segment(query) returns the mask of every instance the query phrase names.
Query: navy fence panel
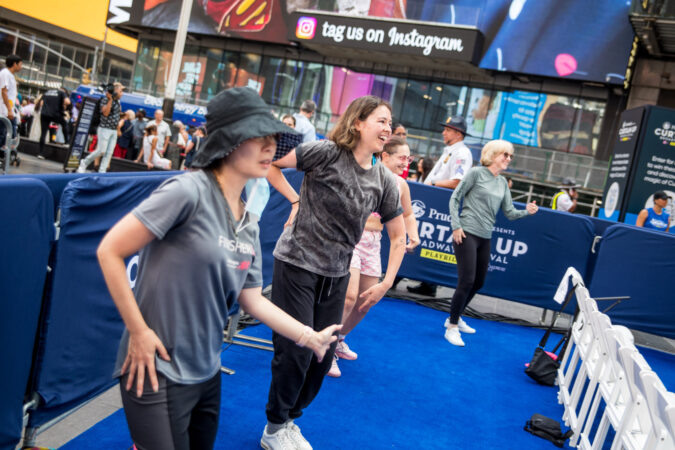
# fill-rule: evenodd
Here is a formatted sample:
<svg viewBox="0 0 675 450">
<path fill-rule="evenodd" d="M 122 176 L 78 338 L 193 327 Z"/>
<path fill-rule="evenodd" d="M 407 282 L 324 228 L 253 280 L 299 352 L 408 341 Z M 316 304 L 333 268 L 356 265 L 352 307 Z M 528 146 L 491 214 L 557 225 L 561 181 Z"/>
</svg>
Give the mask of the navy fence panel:
<svg viewBox="0 0 675 450">
<path fill-rule="evenodd" d="M 0 353 L 0 431 L 0 449 L 14 449 L 20 440 L 23 426 L 22 409 L 31 367 L 33 350 L 42 301 L 43 288 L 46 275 L 50 246 L 54 236 L 53 198 L 45 183 L 37 180 L 3 177 L 0 181 L 0 277 Z"/>
<path fill-rule="evenodd" d="M 586 274 L 589 255 L 594 236 L 594 226 L 587 217 L 553 211 L 547 208 L 540 208 L 538 214 L 510 222 L 500 211 L 493 232 L 491 258 L 485 285 L 480 292 L 484 294 L 546 308 L 559 308 L 552 298 L 562 277 L 569 266 L 573 266 L 582 274 Z M 452 231 L 449 213 L 449 202 L 452 191 L 411 182 L 410 187 L 414 213 L 418 222 L 421 245 L 411 254 L 405 256 L 399 272 L 400 276 L 455 288 L 457 281 L 456 261 L 452 245 Z M 383 268 L 388 257 L 388 240 L 385 235 L 383 239 Z M 517 202 L 516 207 L 522 209 L 526 206 Z"/>
<path fill-rule="evenodd" d="M 164 180 L 172 174 L 159 174 L 155 176 L 89 176 L 75 179 L 66 186 L 61 198 L 61 233 L 57 243 L 53 278 L 49 292 L 36 369 L 36 389 L 43 401 L 38 409 L 30 416 L 30 427 L 39 426 L 115 383 L 111 376 L 118 343 L 123 329 L 123 324 L 105 285 L 95 252 L 100 241 L 109 228 L 145 198 Z"/>
<path fill-rule="evenodd" d="M 624 301 L 608 312 L 613 323 L 662 336 L 675 338 L 675 306 L 672 282 L 675 272 L 675 236 L 666 233 L 642 229 L 627 225 L 619 224 L 610 227 L 605 231 L 600 245 L 595 268 L 589 290 L 593 297 L 631 296 L 630 300 Z M 604 301 L 598 305 L 601 310 L 608 306 Z"/>
<path fill-rule="evenodd" d="M 80 178 L 94 176 L 106 177 L 155 176 L 170 176 L 180 174 L 180 171 L 161 172 L 159 171 L 150 171 L 146 172 L 115 172 L 99 174 L 86 173 L 82 174 L 78 173 L 63 173 L 57 174 L 53 173 L 39 174 L 9 175 L 13 178 L 24 178 L 29 177 L 33 179 L 37 179 L 43 181 L 51 191 L 54 198 L 54 210 L 58 209 L 63 191 L 69 182 Z"/>
</svg>

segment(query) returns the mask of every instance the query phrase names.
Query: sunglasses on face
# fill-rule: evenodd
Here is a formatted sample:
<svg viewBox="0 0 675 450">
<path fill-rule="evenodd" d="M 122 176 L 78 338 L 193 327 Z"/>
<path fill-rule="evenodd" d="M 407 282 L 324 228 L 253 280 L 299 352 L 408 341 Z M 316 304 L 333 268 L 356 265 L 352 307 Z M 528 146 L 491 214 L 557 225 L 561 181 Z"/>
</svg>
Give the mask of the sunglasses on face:
<svg viewBox="0 0 675 450">
<path fill-rule="evenodd" d="M 414 157 L 410 156 L 401 155 L 397 156 L 394 156 L 394 158 L 398 159 L 400 162 L 409 164 L 413 162 L 414 161 Z"/>
<path fill-rule="evenodd" d="M 513 153 L 505 152 L 503 154 L 505 159 L 508 159 L 513 160 L 514 158 L 514 157 Z"/>
</svg>

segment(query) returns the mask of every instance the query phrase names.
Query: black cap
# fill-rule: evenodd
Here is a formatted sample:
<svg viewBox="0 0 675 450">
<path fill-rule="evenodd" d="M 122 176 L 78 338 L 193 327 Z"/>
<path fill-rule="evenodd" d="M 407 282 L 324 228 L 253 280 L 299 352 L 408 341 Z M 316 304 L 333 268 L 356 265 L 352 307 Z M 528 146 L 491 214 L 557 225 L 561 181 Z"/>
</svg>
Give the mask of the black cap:
<svg viewBox="0 0 675 450">
<path fill-rule="evenodd" d="M 466 122 L 464 118 L 460 116 L 449 116 L 445 122 L 441 122 L 439 123 L 445 127 L 451 128 L 462 133 L 465 137 L 468 133 L 466 132 L 467 128 Z"/>
<path fill-rule="evenodd" d="M 274 117 L 270 111 L 270 108 L 254 89 L 246 87 L 235 87 L 223 91 L 216 95 L 207 105 L 206 123 L 207 137 L 200 150 L 195 157 L 191 167 L 201 168 L 206 167 L 212 162 L 226 156 L 245 141 L 249 139 L 285 133 L 294 134 L 299 134 Z"/>
<path fill-rule="evenodd" d="M 659 199 L 668 200 L 669 198 L 669 196 L 663 191 L 658 191 L 653 194 L 653 199 L 655 200 Z"/>
</svg>

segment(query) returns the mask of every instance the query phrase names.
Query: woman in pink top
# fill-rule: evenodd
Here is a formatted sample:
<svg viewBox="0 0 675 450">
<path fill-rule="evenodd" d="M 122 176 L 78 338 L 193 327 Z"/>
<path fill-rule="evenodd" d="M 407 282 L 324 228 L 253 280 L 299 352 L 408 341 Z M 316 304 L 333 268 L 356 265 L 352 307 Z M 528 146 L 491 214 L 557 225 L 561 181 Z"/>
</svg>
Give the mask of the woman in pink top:
<svg viewBox="0 0 675 450">
<path fill-rule="evenodd" d="M 350 279 L 347 290 L 342 318 L 342 330 L 339 338 L 332 365 L 327 375 L 333 377 L 340 377 L 341 373 L 337 361 L 339 359 L 355 360 L 359 356 L 350 349 L 345 340 L 346 335 L 363 319 L 372 305 L 366 306 L 360 295 L 378 282 L 382 273 L 380 251 L 381 232 L 383 228 L 379 214 L 373 213 L 368 219 L 362 236 L 354 250 L 350 266 Z M 399 177 L 410 164 L 410 150 L 404 139 L 393 135 L 385 145 L 381 157 L 381 163 L 396 175 L 400 198 L 408 241 L 406 251 L 410 252 L 420 243 L 416 220 L 413 214 L 409 187 L 404 179 Z"/>
</svg>

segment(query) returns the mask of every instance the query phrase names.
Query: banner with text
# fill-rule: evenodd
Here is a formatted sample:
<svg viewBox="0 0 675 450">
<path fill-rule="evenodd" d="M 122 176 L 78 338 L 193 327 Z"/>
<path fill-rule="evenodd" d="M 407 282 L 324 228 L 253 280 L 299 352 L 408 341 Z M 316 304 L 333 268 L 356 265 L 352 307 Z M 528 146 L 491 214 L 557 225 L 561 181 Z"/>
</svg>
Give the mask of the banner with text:
<svg viewBox="0 0 675 450">
<path fill-rule="evenodd" d="M 675 110 L 650 106 L 647 110 L 646 122 L 643 128 L 643 137 L 639 143 L 640 149 L 636 159 L 630 190 L 627 200 L 626 212 L 624 222 L 630 224 L 634 224 L 638 214 L 641 210 L 653 206 L 653 194 L 658 191 L 664 191 L 670 198 L 667 208 L 668 212 L 672 212 L 673 199 L 675 199 Z"/>
<path fill-rule="evenodd" d="M 486 282 L 481 293 L 546 308 L 555 308 L 552 297 L 561 278 L 569 266 L 574 266 L 582 275 L 586 276 L 589 255 L 594 236 L 594 226 L 588 218 L 541 208 L 537 214 L 515 221 L 509 221 L 500 211 L 495 225 L 491 242 L 492 249 Z M 405 256 L 399 274 L 404 277 L 454 287 L 457 283 L 456 259 L 452 244 L 452 230 L 449 212 L 449 202 L 452 191 L 411 182 L 410 186 L 414 214 L 417 220 L 421 244 L 413 253 Z M 388 238 L 382 240 L 382 261 L 385 268 L 388 256 Z M 518 209 L 524 208 L 524 204 L 516 203 Z"/>
<path fill-rule="evenodd" d="M 621 122 L 614 145 L 614 149 L 605 184 L 603 199 L 603 206 L 599 212 L 599 218 L 615 221 L 621 220 L 621 213 L 624 209 L 631 171 L 636 156 L 645 109 L 640 107 L 622 112 Z"/>
<path fill-rule="evenodd" d="M 477 64 L 482 51 L 482 35 L 479 30 L 471 27 L 461 27 L 446 25 L 435 25 L 391 19 L 373 19 L 327 13 L 317 13 L 306 11 L 292 13 L 290 21 L 296 26 L 289 30 L 289 40 L 309 44 L 329 45 L 397 54 L 404 54 L 467 62 Z"/>
</svg>

